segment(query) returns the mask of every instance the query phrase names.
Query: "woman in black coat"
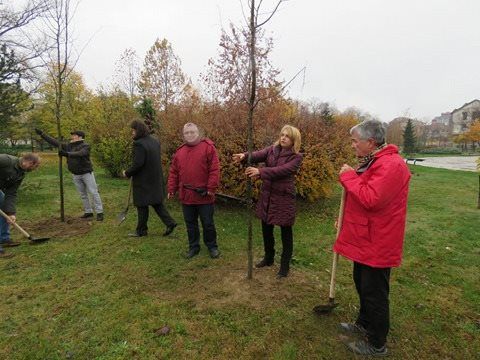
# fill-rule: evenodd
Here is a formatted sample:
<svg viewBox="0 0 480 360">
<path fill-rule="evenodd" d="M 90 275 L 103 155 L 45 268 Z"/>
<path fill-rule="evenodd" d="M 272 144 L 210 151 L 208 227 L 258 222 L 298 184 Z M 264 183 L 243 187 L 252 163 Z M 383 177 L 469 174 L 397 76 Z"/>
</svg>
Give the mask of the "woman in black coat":
<svg viewBox="0 0 480 360">
<path fill-rule="evenodd" d="M 164 236 L 169 235 L 177 225 L 166 209 L 163 203 L 165 195 L 164 183 L 161 162 L 161 153 L 159 141 L 151 135 L 149 130 L 145 124 L 141 121 L 136 120 L 131 123 L 132 135 L 134 141 L 133 158 L 133 162 L 130 168 L 124 172 L 125 177 L 132 178 L 133 196 L 133 204 L 137 207 L 138 219 L 136 232 L 128 235 L 135 237 L 146 236 L 148 231 L 147 225 L 149 213 L 149 206 L 152 206 L 159 217 L 166 226 Z"/>
</svg>

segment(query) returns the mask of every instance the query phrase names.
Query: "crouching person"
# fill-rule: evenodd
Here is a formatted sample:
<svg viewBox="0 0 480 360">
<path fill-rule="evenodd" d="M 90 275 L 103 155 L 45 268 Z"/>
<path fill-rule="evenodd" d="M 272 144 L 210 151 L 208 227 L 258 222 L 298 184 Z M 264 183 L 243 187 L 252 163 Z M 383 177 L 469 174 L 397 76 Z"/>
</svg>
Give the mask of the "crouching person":
<svg viewBox="0 0 480 360">
<path fill-rule="evenodd" d="M 13 242 L 10 237 L 9 226 L 16 221 L 16 205 L 17 191 L 25 176 L 25 173 L 35 170 L 40 165 L 40 159 L 36 154 L 28 153 L 19 158 L 14 156 L 4 154 L 0 154 L 0 208 L 8 217 L 0 216 L 0 258 L 6 258 L 14 256 L 3 251 L 3 247 L 19 246 L 19 242 Z"/>
<path fill-rule="evenodd" d="M 353 261 L 353 278 L 360 302 L 359 313 L 354 323 L 340 323 L 340 328 L 352 335 L 365 335 L 365 340 L 347 342 L 347 348 L 358 355 L 383 356 L 387 354 L 386 341 L 389 328 L 389 283 L 391 268 L 399 266 L 401 262 L 406 218 L 407 199 L 410 173 L 402 158 L 398 155 L 398 148 L 394 145 L 387 145 L 385 141 L 385 129 L 380 121 L 363 121 L 350 130 L 352 145 L 361 164 L 355 169 L 345 164 L 340 171 L 340 181 L 346 193 L 344 215 L 339 236 L 334 246 L 334 251 Z"/>
<path fill-rule="evenodd" d="M 186 224 L 189 244 L 189 249 L 185 258 L 192 258 L 200 252 L 200 234 L 198 222 L 198 217 L 200 217 L 203 229 L 203 240 L 212 258 L 219 258 L 219 252 L 217 242 L 217 235 L 213 217 L 214 213 L 215 192 L 219 184 L 220 174 L 219 161 L 214 143 L 209 139 L 201 137 L 197 126 L 192 123 L 186 123 L 183 129 L 184 144 L 178 148 L 172 159 L 168 181 L 168 198 L 173 198 L 177 192 L 182 205 L 184 218 Z"/>
</svg>

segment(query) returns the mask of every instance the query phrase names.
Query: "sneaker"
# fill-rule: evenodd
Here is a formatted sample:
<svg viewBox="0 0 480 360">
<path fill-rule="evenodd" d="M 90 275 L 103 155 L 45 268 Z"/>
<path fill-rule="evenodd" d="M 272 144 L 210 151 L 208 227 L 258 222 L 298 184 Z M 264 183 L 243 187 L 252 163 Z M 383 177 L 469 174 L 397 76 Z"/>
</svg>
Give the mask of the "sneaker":
<svg viewBox="0 0 480 360">
<path fill-rule="evenodd" d="M 21 243 L 19 242 L 15 242 L 11 240 L 9 240 L 7 241 L 1 242 L 2 247 L 15 247 L 21 245 Z"/>
<path fill-rule="evenodd" d="M 92 218 L 93 217 L 93 213 L 85 213 L 81 216 L 79 217 L 82 219 Z"/>
<path fill-rule="evenodd" d="M 274 262 L 272 259 L 271 261 L 264 258 L 256 264 L 255 265 L 256 268 L 260 268 L 268 266 L 272 266 Z"/>
<path fill-rule="evenodd" d="M 177 224 L 175 223 L 167 227 L 163 235 L 163 236 L 167 236 L 171 234 L 177 226 Z"/>
<path fill-rule="evenodd" d="M 190 259 L 197 255 L 198 255 L 199 251 L 199 249 L 191 249 L 186 253 L 185 257 L 186 259 Z"/>
<path fill-rule="evenodd" d="M 366 334 L 367 336 L 367 330 L 362 326 L 358 324 L 354 323 L 347 323 L 343 322 L 339 324 L 339 328 L 344 331 L 352 334 L 365 336 Z"/>
<path fill-rule="evenodd" d="M 97 213 L 96 218 L 97 221 L 103 221 L 104 219 L 104 214 L 102 213 Z"/>
<path fill-rule="evenodd" d="M 361 340 L 352 342 L 346 344 L 347 348 L 354 353 L 359 355 L 374 356 L 387 356 L 388 351 L 387 350 L 386 345 L 381 346 L 383 347 L 377 348 L 367 342 L 363 340 Z"/>
<path fill-rule="evenodd" d="M 220 253 L 218 249 L 216 248 L 214 248 L 209 250 L 210 256 L 211 258 L 215 259 L 219 257 L 220 255 Z"/>
</svg>

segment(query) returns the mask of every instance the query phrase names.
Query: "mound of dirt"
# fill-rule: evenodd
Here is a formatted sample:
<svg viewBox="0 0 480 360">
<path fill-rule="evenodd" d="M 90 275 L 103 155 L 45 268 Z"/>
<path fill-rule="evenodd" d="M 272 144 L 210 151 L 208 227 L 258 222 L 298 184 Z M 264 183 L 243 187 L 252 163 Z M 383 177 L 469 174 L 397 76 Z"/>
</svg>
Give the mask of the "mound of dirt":
<svg viewBox="0 0 480 360">
<path fill-rule="evenodd" d="M 27 231 L 36 237 L 66 238 L 80 235 L 88 233 L 93 225 L 93 221 L 88 221 L 66 216 L 65 218 L 65 222 L 61 222 L 59 218 L 48 218 L 38 222 L 27 223 L 23 225 Z"/>
</svg>

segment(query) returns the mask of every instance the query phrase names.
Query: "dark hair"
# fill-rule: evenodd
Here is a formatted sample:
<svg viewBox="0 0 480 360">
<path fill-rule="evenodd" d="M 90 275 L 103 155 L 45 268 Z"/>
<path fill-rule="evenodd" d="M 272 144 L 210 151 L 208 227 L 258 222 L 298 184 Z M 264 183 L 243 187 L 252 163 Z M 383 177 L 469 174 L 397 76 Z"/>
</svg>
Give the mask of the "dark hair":
<svg viewBox="0 0 480 360">
<path fill-rule="evenodd" d="M 139 120 L 135 120 L 131 123 L 130 127 L 136 131 L 136 134 L 135 139 L 137 139 L 145 137 L 149 135 L 150 135 L 150 131 L 147 126 L 143 121 Z"/>
</svg>

